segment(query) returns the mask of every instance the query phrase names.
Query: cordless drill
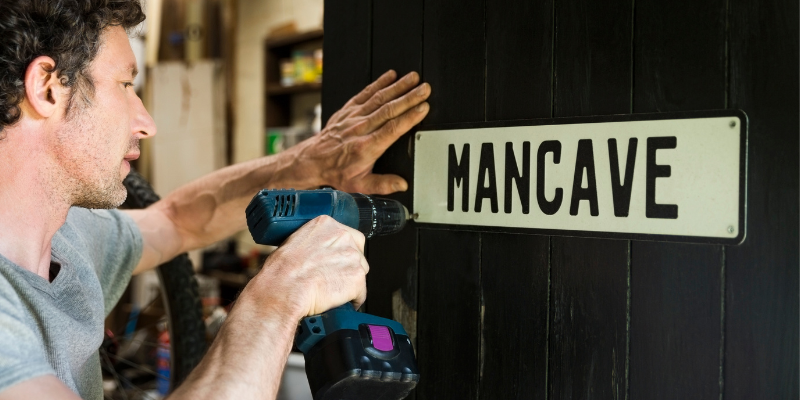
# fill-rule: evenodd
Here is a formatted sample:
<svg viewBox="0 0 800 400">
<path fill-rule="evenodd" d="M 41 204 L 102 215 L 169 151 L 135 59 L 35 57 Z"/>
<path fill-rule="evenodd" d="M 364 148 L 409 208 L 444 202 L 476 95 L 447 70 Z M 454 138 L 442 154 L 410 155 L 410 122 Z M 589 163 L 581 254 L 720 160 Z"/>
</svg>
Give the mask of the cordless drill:
<svg viewBox="0 0 800 400">
<path fill-rule="evenodd" d="M 402 325 L 395 321 L 355 311 L 351 304 L 347 303 L 318 315 L 307 317 L 302 320 L 295 338 L 295 345 L 304 355 L 307 376 L 314 400 L 355 400 L 368 399 L 397 400 L 405 398 L 416 385 L 420 378 L 411 341 Z M 264 190 L 259 192 L 252 200 L 246 210 L 248 228 L 256 244 L 279 245 L 307 222 L 321 215 L 329 215 L 339 222 L 362 232 L 366 238 L 398 232 L 404 227 L 409 215 L 407 209 L 397 201 L 372 197 L 361 194 L 352 194 L 330 189 L 308 190 Z"/>
</svg>

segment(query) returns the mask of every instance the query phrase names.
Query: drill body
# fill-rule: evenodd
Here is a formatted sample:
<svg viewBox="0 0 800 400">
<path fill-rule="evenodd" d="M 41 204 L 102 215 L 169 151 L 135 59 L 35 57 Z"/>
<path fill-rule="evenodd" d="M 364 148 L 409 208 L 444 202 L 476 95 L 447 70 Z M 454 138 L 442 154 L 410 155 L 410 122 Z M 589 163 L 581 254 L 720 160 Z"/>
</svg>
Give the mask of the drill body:
<svg viewBox="0 0 800 400">
<path fill-rule="evenodd" d="M 401 324 L 392 320 L 358 312 L 348 303 L 318 315 L 304 318 L 301 322 L 294 344 L 305 355 L 306 371 L 314 400 L 403 399 L 415 387 L 420 377 L 410 339 Z M 404 227 L 409 215 L 404 206 L 396 201 L 328 189 L 312 190 L 290 190 L 262 190 L 253 199 L 246 210 L 248 228 L 256 243 L 277 246 L 307 222 L 321 215 L 329 215 L 339 222 L 362 232 L 366 238 L 398 232 Z"/>
<path fill-rule="evenodd" d="M 403 205 L 394 200 L 375 198 L 361 194 L 351 194 L 330 189 L 304 190 L 262 190 L 253 199 L 246 209 L 248 227 L 256 243 L 277 246 L 307 222 L 321 215 L 329 215 L 339 222 L 362 232 L 366 238 L 398 232 L 404 227 L 409 214 Z"/>
</svg>

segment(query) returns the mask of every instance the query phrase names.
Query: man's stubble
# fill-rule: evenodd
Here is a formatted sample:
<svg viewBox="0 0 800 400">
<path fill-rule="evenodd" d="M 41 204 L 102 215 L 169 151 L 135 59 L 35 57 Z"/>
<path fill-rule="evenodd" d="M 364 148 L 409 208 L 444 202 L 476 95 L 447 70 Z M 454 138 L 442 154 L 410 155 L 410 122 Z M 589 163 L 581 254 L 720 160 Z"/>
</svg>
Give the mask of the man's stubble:
<svg viewBox="0 0 800 400">
<path fill-rule="evenodd" d="M 120 167 L 122 156 L 110 141 L 115 134 L 110 135 L 103 125 L 104 120 L 93 114 L 95 106 L 90 103 L 75 99 L 81 104 L 75 104 L 70 110 L 64 126 L 56 132 L 56 153 L 61 167 L 51 181 L 58 186 L 57 191 L 63 194 L 71 205 L 91 209 L 106 209 L 115 208 L 122 204 L 128 196 L 120 175 Z M 125 154 L 139 147 L 138 139 L 132 138 L 129 142 Z"/>
</svg>

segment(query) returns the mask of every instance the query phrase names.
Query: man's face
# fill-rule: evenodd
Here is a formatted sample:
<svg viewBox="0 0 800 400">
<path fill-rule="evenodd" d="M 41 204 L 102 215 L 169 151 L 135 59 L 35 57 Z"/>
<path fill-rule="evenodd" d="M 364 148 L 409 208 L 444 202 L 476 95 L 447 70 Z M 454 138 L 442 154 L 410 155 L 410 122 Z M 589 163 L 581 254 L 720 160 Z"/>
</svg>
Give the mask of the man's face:
<svg viewBox="0 0 800 400">
<path fill-rule="evenodd" d="M 139 139 L 156 134 L 154 123 L 133 89 L 136 61 L 130 46 L 126 32 L 120 27 L 110 27 L 102 35 L 102 45 L 89 68 L 89 74 L 94 84 L 94 93 L 88 95 L 89 102 L 84 101 L 82 93 L 78 93 L 73 99 L 73 104 L 62 124 L 56 130 L 51 143 L 56 161 L 66 179 L 60 181 L 68 197 L 73 205 L 89 208 L 114 208 L 125 200 L 127 193 L 122 181 L 130 170 L 129 161 L 139 157 Z"/>
</svg>

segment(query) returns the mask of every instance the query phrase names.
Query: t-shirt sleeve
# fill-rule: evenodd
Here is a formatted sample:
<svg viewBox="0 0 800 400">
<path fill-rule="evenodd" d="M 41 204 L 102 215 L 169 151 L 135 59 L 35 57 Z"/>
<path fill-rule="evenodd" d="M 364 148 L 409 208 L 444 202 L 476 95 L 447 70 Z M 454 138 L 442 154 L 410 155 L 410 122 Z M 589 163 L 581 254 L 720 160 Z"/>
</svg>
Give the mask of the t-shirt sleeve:
<svg viewBox="0 0 800 400">
<path fill-rule="evenodd" d="M 15 295 L 12 287 L 0 275 L 0 392 L 16 384 L 35 377 L 49 374 L 56 375 L 54 371 L 47 362 L 42 343 L 39 338 L 23 320 L 21 311 L 24 307 Z"/>
<path fill-rule="evenodd" d="M 123 293 L 130 280 L 132 272 L 140 260 L 143 249 L 143 240 L 138 227 L 130 216 L 118 210 L 92 210 L 73 208 L 68 218 L 70 223 L 74 224 L 83 237 L 83 241 L 87 244 L 88 255 L 98 276 L 103 291 L 105 311 L 106 316 L 111 311 Z"/>
</svg>

